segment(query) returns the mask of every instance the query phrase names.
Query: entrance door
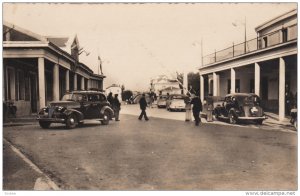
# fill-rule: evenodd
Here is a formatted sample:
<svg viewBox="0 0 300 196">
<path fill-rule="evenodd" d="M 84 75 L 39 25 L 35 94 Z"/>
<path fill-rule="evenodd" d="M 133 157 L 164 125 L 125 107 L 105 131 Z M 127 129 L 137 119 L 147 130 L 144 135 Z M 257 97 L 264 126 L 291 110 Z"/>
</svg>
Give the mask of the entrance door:
<svg viewBox="0 0 300 196">
<path fill-rule="evenodd" d="M 261 99 L 264 100 L 268 100 L 268 77 L 263 77 L 261 83 Z"/>
<path fill-rule="evenodd" d="M 29 77 L 30 81 L 30 96 L 31 108 L 31 112 L 33 113 L 37 113 L 37 92 L 36 83 L 37 85 L 36 79 L 36 75 L 32 74 L 31 73 Z"/>
</svg>

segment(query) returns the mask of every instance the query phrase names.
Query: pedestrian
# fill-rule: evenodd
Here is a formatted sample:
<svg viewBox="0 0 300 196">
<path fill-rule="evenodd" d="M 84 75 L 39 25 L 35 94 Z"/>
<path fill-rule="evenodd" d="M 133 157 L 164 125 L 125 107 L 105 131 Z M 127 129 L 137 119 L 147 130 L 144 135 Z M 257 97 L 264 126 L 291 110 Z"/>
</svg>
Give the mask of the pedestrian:
<svg viewBox="0 0 300 196">
<path fill-rule="evenodd" d="M 195 121 L 195 125 L 198 126 L 199 126 L 199 124 L 201 121 L 200 117 L 200 113 L 202 110 L 202 104 L 200 98 L 198 96 L 194 96 L 191 101 L 191 105 L 193 105 L 192 110 L 193 110 L 193 114 Z"/>
<path fill-rule="evenodd" d="M 118 94 L 115 94 L 115 96 L 112 100 L 112 107 L 114 111 L 115 117 L 115 121 L 120 121 L 119 118 L 119 112 L 121 109 L 121 104 L 118 98 Z"/>
<path fill-rule="evenodd" d="M 138 119 L 141 120 L 142 120 L 142 119 L 144 115 L 144 118 L 147 122 L 149 119 L 147 116 L 146 111 L 147 103 L 145 98 L 145 94 L 142 94 L 142 97 L 139 102 L 140 105 L 141 113 Z"/>
<path fill-rule="evenodd" d="M 112 102 L 113 98 L 112 92 L 110 92 L 107 98 L 107 99 L 111 106 L 112 106 Z"/>
<path fill-rule="evenodd" d="M 184 100 L 185 104 L 185 108 L 186 112 L 185 121 L 191 121 L 191 106 L 190 93 L 187 93 L 187 95 Z"/>
</svg>

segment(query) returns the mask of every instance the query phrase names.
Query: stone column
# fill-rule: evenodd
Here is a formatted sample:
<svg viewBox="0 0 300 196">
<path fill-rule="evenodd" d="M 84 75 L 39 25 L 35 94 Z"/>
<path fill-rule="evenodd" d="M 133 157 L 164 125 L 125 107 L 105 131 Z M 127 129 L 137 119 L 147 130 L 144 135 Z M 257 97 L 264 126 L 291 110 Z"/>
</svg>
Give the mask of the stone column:
<svg viewBox="0 0 300 196">
<path fill-rule="evenodd" d="M 219 75 L 214 72 L 213 75 L 213 96 L 218 96 L 219 94 L 219 88 L 218 90 L 219 84 Z"/>
<path fill-rule="evenodd" d="M 203 75 L 200 75 L 200 97 L 202 104 L 204 100 L 204 79 Z"/>
<path fill-rule="evenodd" d="M 78 74 L 74 73 L 74 82 L 73 80 L 74 84 L 74 90 L 77 90 L 77 75 Z"/>
<path fill-rule="evenodd" d="M 58 64 L 54 64 L 53 69 L 53 101 L 59 101 L 59 66 Z"/>
<path fill-rule="evenodd" d="M 236 87 L 236 73 L 234 68 L 231 68 L 231 88 L 230 86 L 231 90 L 230 88 L 230 93 L 235 93 Z"/>
<path fill-rule="evenodd" d="M 65 83 L 66 89 L 66 91 L 70 91 L 70 84 L 69 86 L 70 79 L 70 75 L 69 77 L 70 71 L 68 70 L 66 70 L 65 80 L 66 84 Z"/>
<path fill-rule="evenodd" d="M 39 90 L 39 102 L 40 108 L 41 108 L 45 107 L 46 103 L 45 96 L 45 65 L 44 58 L 40 57 L 39 59 L 38 57 L 38 74 Z"/>
<path fill-rule="evenodd" d="M 279 121 L 282 121 L 284 119 L 285 115 L 285 62 L 283 58 L 279 58 Z"/>
<path fill-rule="evenodd" d="M 255 94 L 259 96 L 260 96 L 260 65 L 257 63 L 255 63 L 255 75 L 254 77 L 255 85 L 254 89 L 255 87 Z"/>
</svg>

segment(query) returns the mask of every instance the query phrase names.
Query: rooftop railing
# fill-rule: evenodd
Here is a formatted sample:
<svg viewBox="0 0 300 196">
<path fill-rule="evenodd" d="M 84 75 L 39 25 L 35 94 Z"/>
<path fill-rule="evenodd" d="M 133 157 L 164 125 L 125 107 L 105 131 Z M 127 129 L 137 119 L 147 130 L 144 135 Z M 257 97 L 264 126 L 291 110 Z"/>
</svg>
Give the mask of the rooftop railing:
<svg viewBox="0 0 300 196">
<path fill-rule="evenodd" d="M 285 28 L 266 34 L 265 34 L 260 37 L 254 38 L 238 44 L 233 44 L 232 46 L 225 49 L 219 51 L 215 51 L 215 52 L 205 56 L 202 58 L 203 66 L 205 66 L 218 62 L 249 53 L 255 51 L 266 48 L 270 47 L 287 42 L 292 41 L 297 39 L 297 24 Z"/>
</svg>

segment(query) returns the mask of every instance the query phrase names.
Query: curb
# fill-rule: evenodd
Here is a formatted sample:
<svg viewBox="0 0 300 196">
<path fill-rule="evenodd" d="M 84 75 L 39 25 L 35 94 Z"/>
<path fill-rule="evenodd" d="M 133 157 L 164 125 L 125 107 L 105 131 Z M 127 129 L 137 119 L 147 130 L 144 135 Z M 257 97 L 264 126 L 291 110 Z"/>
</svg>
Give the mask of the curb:
<svg viewBox="0 0 300 196">
<path fill-rule="evenodd" d="M 3 140 L 17 155 L 18 156 L 30 166 L 33 170 L 42 175 L 43 175 L 42 180 L 47 186 L 43 186 L 46 187 L 45 189 L 56 190 L 56 191 L 61 189 L 56 185 L 54 181 L 53 181 L 40 169 L 39 169 L 37 165 L 36 165 L 30 160 L 17 148 L 14 145 L 4 138 L 3 139 Z M 41 179 L 40 180 L 41 182 Z"/>
</svg>

